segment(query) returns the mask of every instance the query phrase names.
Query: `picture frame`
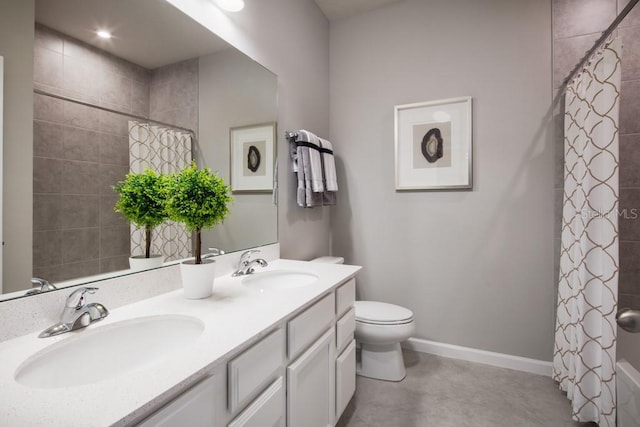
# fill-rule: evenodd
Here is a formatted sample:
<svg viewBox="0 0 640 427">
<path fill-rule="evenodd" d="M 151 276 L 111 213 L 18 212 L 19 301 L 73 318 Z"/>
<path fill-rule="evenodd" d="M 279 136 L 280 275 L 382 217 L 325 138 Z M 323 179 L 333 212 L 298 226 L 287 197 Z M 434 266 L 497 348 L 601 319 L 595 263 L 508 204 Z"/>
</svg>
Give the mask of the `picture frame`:
<svg viewBox="0 0 640 427">
<path fill-rule="evenodd" d="M 230 128 L 230 182 L 232 193 L 267 192 L 273 192 L 274 182 L 276 127 L 275 123 L 259 124 Z"/>
<path fill-rule="evenodd" d="M 459 97 L 448 99 L 394 106 L 395 164 L 396 191 L 437 190 L 472 190 L 472 97 Z"/>
</svg>

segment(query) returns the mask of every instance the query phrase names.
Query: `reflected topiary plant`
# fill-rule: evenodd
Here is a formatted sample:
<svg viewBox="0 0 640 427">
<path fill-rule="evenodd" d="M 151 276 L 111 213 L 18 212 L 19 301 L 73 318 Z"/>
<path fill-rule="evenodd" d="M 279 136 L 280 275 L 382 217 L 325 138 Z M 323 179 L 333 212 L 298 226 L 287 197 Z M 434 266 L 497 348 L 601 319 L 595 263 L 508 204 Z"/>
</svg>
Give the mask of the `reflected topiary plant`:
<svg viewBox="0 0 640 427">
<path fill-rule="evenodd" d="M 167 220 L 168 216 L 166 209 L 166 192 L 165 185 L 167 180 L 166 176 L 158 174 L 150 169 L 142 173 L 127 173 L 125 180 L 119 182 L 112 188 L 120 197 L 114 208 L 115 211 L 121 213 L 129 223 L 133 223 L 136 227 L 145 229 L 145 258 L 150 258 L 151 234 L 153 229 Z"/>
<path fill-rule="evenodd" d="M 195 232 L 196 236 L 195 253 L 195 264 L 202 264 L 202 255 L 201 231 L 211 227 L 223 221 L 229 212 L 228 204 L 234 200 L 229 194 L 231 188 L 225 184 L 224 180 L 216 174 L 211 172 L 209 168 L 198 170 L 194 161 L 191 166 L 169 177 L 166 184 L 167 195 L 166 208 L 170 218 L 175 221 L 183 223 L 189 231 Z"/>
</svg>

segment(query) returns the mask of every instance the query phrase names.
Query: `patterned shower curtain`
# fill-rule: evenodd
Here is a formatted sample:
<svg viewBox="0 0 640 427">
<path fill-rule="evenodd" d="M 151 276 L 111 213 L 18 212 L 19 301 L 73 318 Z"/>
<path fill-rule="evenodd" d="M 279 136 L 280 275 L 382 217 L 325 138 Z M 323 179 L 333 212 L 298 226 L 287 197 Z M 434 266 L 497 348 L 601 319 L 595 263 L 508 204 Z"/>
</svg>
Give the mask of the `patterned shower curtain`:
<svg viewBox="0 0 640 427">
<path fill-rule="evenodd" d="M 564 190 L 560 266 L 553 366 L 553 377 L 571 401 L 574 420 L 583 422 L 592 421 L 602 426 L 615 426 L 616 418 L 615 372 L 616 354 L 616 320 L 619 260 L 618 255 L 618 164 L 618 123 L 620 88 L 620 66 L 621 42 L 617 39 L 602 47 L 578 77 L 568 86 L 565 98 L 564 133 L 565 155 Z"/>
<path fill-rule="evenodd" d="M 140 173 L 149 168 L 159 173 L 167 174 L 176 172 L 191 164 L 192 157 L 192 139 L 191 134 L 135 121 L 129 121 L 130 172 Z M 191 253 L 192 242 L 191 235 L 182 224 L 168 221 L 162 225 L 155 228 L 152 234 L 151 253 L 156 254 L 162 254 L 166 261 L 170 261 L 189 257 Z M 144 255 L 144 231 L 131 225 L 131 255 Z"/>
</svg>

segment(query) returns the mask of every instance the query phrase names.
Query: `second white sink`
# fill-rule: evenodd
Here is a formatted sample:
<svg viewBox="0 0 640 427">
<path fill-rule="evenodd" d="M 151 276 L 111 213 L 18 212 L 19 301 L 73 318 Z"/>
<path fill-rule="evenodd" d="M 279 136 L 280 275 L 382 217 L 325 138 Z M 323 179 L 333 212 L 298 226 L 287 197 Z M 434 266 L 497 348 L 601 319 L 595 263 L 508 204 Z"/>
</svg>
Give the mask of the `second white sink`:
<svg viewBox="0 0 640 427">
<path fill-rule="evenodd" d="M 118 322 L 93 329 L 87 329 L 69 333 L 69 337 L 46 348 L 35 354 L 19 366 L 14 374 L 17 383 L 34 388 L 57 388 L 84 385 L 118 377 L 168 357 L 183 350 L 198 339 L 204 329 L 204 323 L 195 317 L 176 315 L 163 315 L 146 317 Z"/>
<path fill-rule="evenodd" d="M 252 274 L 243 278 L 242 283 L 249 288 L 261 291 L 278 291 L 294 289 L 304 287 L 313 284 L 318 280 L 318 276 L 312 273 L 302 271 L 290 270 L 272 270 L 259 272 Z"/>
</svg>

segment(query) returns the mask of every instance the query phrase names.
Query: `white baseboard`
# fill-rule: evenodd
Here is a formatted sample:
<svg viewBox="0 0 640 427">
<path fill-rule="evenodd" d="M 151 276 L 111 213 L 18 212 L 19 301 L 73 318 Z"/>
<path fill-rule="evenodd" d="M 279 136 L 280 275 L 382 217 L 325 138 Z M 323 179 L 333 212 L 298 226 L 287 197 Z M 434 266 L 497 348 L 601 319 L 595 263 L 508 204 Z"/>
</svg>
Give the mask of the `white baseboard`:
<svg viewBox="0 0 640 427">
<path fill-rule="evenodd" d="M 432 354 L 444 357 L 457 359 L 499 367 L 522 371 L 540 375 L 552 376 L 552 363 L 550 362 L 510 355 L 443 343 L 414 338 L 410 338 L 402 344 L 402 347 L 411 350 L 424 353 Z"/>
</svg>

